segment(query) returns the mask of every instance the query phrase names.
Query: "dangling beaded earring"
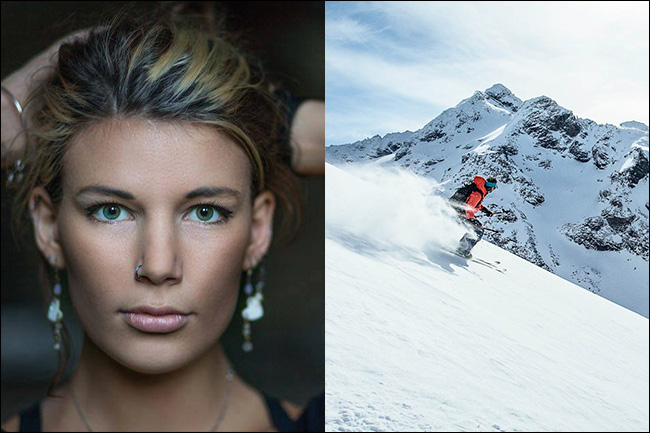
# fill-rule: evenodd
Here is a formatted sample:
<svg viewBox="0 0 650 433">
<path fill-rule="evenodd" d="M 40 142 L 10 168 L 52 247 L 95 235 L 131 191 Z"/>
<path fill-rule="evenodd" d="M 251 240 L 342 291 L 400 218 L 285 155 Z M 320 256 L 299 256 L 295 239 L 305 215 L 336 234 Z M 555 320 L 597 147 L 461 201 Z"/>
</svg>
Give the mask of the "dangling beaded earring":
<svg viewBox="0 0 650 433">
<path fill-rule="evenodd" d="M 53 287 L 53 298 L 49 306 L 48 313 L 48 320 L 53 323 L 54 327 L 53 335 L 54 337 L 54 349 L 58 352 L 61 348 L 61 344 L 62 340 L 61 335 L 63 314 L 61 310 L 60 296 L 62 291 L 59 275 L 59 271 L 55 267 L 54 278 L 55 283 Z"/>
<path fill-rule="evenodd" d="M 244 290 L 247 296 L 246 305 L 242 312 L 242 318 L 244 319 L 243 330 L 243 335 L 244 341 L 241 348 L 245 352 L 250 352 L 254 349 L 251 339 L 251 327 L 250 322 L 258 320 L 264 316 L 264 311 L 262 306 L 265 271 L 263 264 L 258 267 L 258 280 L 254 287 L 252 279 L 253 269 L 249 268 L 247 271 L 247 278 Z"/>
</svg>

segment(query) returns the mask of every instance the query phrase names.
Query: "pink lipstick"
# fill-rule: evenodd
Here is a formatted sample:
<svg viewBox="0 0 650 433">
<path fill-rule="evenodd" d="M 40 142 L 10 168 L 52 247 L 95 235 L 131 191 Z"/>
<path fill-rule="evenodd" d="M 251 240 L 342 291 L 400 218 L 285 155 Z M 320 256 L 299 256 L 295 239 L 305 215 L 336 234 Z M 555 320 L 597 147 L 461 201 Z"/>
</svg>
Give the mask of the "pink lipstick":
<svg viewBox="0 0 650 433">
<path fill-rule="evenodd" d="M 170 307 L 159 308 L 147 306 L 141 306 L 130 310 L 120 311 L 127 324 L 143 332 L 156 333 L 171 333 L 183 327 L 189 320 L 190 314 L 180 312 Z"/>
</svg>

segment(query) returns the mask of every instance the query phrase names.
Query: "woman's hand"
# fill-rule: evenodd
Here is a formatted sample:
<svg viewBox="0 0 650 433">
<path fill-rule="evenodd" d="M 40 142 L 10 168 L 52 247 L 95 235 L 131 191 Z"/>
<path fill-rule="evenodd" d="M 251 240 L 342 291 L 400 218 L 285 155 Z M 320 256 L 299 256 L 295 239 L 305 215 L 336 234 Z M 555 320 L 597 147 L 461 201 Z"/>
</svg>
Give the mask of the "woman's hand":
<svg viewBox="0 0 650 433">
<path fill-rule="evenodd" d="M 27 63 L 4 79 L 1 84 L 13 94 L 24 109 L 26 99 L 36 83 L 51 72 L 50 68 L 55 66 L 58 60 L 58 50 L 62 44 L 87 36 L 90 30 L 89 28 L 71 33 L 58 40 L 45 50 L 34 57 Z M 2 143 L 0 156 L 2 169 L 11 166 L 21 155 L 26 142 L 20 117 L 12 99 L 2 90 L 1 113 L 1 139 Z M 27 120 L 26 112 L 23 112 L 22 118 Z"/>
<path fill-rule="evenodd" d="M 291 145 L 293 149 L 292 167 L 295 172 L 302 175 L 324 175 L 325 167 L 325 103 L 321 101 L 311 100 L 307 100 L 298 106 L 291 127 Z"/>
</svg>

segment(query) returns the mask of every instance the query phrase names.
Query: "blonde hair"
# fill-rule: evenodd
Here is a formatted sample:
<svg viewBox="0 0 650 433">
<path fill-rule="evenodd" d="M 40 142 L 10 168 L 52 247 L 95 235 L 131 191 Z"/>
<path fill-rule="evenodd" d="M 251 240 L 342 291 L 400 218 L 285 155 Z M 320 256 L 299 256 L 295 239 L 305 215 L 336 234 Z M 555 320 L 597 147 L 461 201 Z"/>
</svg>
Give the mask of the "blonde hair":
<svg viewBox="0 0 650 433">
<path fill-rule="evenodd" d="M 40 184 L 48 193 L 56 207 L 62 198 L 62 175 L 64 168 L 64 156 L 69 142 L 83 130 L 106 120 L 132 118 L 179 123 L 197 123 L 209 125 L 226 134 L 246 151 L 252 166 L 252 198 L 265 189 L 276 196 L 282 220 L 281 230 L 295 237 L 301 222 L 301 186 L 285 161 L 287 121 L 280 106 L 273 97 L 261 67 L 232 43 L 229 36 L 219 24 L 207 25 L 195 16 L 174 15 L 163 9 L 155 10 L 146 17 L 133 17 L 128 7 L 89 32 L 88 37 L 60 46 L 58 60 L 52 69 L 30 94 L 25 105 L 29 115 L 26 147 L 23 160 L 26 164 L 23 181 L 16 185 L 12 222 L 17 229 L 27 220 L 27 208 L 32 190 Z M 59 368 L 48 391 L 48 396 L 63 376 L 70 357 L 69 334 L 64 326 L 64 341 Z M 45 261 L 41 255 L 41 278 L 45 299 L 49 304 L 51 282 Z"/>
</svg>

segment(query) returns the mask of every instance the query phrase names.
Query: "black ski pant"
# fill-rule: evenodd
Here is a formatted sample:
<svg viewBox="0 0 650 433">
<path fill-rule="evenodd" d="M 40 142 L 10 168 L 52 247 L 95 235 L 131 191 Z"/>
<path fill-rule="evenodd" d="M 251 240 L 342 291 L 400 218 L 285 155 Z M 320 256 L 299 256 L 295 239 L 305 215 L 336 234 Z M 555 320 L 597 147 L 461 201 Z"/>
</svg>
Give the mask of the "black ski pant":
<svg viewBox="0 0 650 433">
<path fill-rule="evenodd" d="M 459 214 L 459 219 L 466 227 L 472 231 L 471 233 L 466 233 L 460 241 L 459 245 L 458 250 L 467 253 L 469 253 L 473 248 L 482 238 L 484 234 L 484 230 L 481 228 L 481 224 L 476 218 L 470 219 L 463 216 Z"/>
</svg>

